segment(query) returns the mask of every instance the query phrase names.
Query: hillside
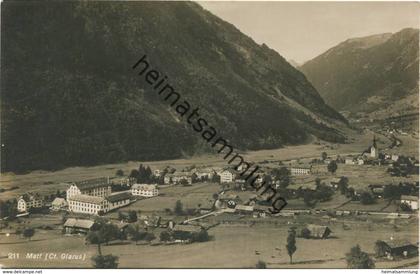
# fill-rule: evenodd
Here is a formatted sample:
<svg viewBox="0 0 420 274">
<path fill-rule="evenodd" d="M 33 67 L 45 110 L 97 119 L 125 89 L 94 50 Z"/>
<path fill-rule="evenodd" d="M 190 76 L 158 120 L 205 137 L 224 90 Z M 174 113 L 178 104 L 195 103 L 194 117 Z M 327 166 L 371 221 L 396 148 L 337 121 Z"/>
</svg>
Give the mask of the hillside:
<svg viewBox="0 0 420 274">
<path fill-rule="evenodd" d="M 394 34 L 388 33 L 359 38 L 349 39 L 330 49 L 319 56 L 305 63 L 300 69 L 315 87 L 328 104 L 340 111 L 347 111 L 354 115 L 361 111 L 377 118 L 379 114 L 384 117 L 418 112 L 419 38 L 419 30 L 406 28 Z M 413 101 L 413 96 L 418 99 Z"/>
<path fill-rule="evenodd" d="M 34 169 L 56 169 L 68 166 L 110 163 L 132 160 L 147 160 L 170 159 L 211 150 L 184 121 L 178 119 L 168 105 L 148 89 L 146 84 L 130 68 L 143 54 L 147 54 L 150 63 L 168 76 L 169 81 L 183 96 L 200 108 L 200 113 L 226 138 L 236 147 L 243 149 L 275 148 L 287 144 L 298 144 L 307 142 L 311 136 L 330 141 L 343 142 L 345 137 L 336 129 L 346 125 L 346 120 L 326 104 L 312 85 L 278 53 L 264 45 L 259 45 L 234 27 L 201 8 L 198 4 L 186 2 L 31 2 L 6 1 L 2 7 L 2 140 L 2 171 L 20 171 Z"/>
</svg>

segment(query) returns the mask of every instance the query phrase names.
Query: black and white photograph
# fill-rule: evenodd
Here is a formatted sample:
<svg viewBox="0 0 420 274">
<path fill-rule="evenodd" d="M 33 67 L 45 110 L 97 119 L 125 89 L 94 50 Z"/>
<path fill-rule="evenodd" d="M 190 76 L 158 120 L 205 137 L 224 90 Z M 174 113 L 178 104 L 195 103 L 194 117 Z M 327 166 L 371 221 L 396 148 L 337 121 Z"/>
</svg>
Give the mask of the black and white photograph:
<svg viewBox="0 0 420 274">
<path fill-rule="evenodd" d="M 107 269 L 173 272 L 177 270 L 207 269 L 212 272 L 227 273 L 240 269 L 274 269 L 297 273 L 373 269 L 380 273 L 419 273 L 419 48 L 420 2 L 413 1 L 112 1 L 4 0 L 1 4 L 0 167 L 0 267 L 3 274 L 71 273 L 63 271 L 76 269 L 85 273 Z"/>
</svg>

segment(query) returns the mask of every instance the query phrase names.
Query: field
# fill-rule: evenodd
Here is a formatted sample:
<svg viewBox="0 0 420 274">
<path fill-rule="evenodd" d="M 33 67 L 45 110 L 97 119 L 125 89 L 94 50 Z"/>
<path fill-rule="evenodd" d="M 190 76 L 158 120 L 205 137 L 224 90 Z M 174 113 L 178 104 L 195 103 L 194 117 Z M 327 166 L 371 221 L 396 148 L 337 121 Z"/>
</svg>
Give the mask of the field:
<svg viewBox="0 0 420 274">
<path fill-rule="evenodd" d="M 214 237 L 211 241 L 203 243 L 152 246 L 148 245 L 136 245 L 132 243 L 116 243 L 102 248 L 104 254 L 115 254 L 119 256 L 120 267 L 137 268 L 160 268 L 179 267 L 218 268 L 222 267 L 231 268 L 252 268 L 258 260 L 264 260 L 270 268 L 346 268 L 344 257 L 346 252 L 355 244 L 359 244 L 364 251 L 372 254 L 375 241 L 381 239 L 388 239 L 398 233 L 398 237 L 417 242 L 417 218 L 406 220 L 397 220 L 395 224 L 387 220 L 374 217 L 368 220 L 361 218 L 338 218 L 334 221 L 324 220 L 318 216 L 301 216 L 293 218 L 256 219 L 256 225 L 236 224 L 222 224 L 210 229 L 209 234 Z M 0 236 L 0 264 L 7 267 L 91 267 L 90 257 L 96 254 L 96 246 L 86 245 L 82 236 L 62 236 L 59 229 L 51 231 L 39 230 L 31 241 L 20 239 L 15 236 Z M 290 265 L 285 247 L 288 227 L 293 226 L 300 227 L 308 222 L 312 222 L 328 225 L 333 232 L 332 238 L 323 240 L 305 239 L 297 238 L 297 250 L 294 256 L 294 264 Z M 376 261 L 377 267 L 395 267 L 408 265 L 412 268 L 418 265 L 418 258 L 396 261 Z M 24 259 L 27 252 L 38 253 L 52 253 L 57 254 L 58 258 L 46 260 Z M 82 254 L 86 260 L 61 260 L 61 253 L 70 254 Z M 4 257 L 9 253 L 20 253 L 20 259 L 8 259 Z M 264 223 L 268 220 L 276 220 L 277 224 Z M 342 226 L 345 221 L 346 229 Z"/>
<path fill-rule="evenodd" d="M 129 162 L 125 163 L 112 164 L 89 167 L 73 167 L 55 171 L 35 171 L 25 174 L 2 173 L 0 177 L 0 182 L 1 188 L 8 189 L 15 187 L 20 187 L 17 189 L 4 191 L 0 193 L 0 199 L 5 200 L 18 197 L 21 194 L 30 191 L 39 192 L 41 195 L 55 193 L 57 189 L 63 191 L 68 188 L 68 182 L 93 178 L 108 176 L 115 176 L 115 172 L 120 169 L 127 175 L 132 169 L 138 168 L 140 162 Z M 243 153 L 244 157 L 247 161 L 259 163 L 266 162 L 268 166 L 275 166 L 278 161 L 289 161 L 299 159 L 304 162 L 314 158 L 319 158 L 322 152 L 327 152 L 327 154 L 333 157 L 336 155 L 354 155 L 360 153 L 370 145 L 374 134 L 370 130 L 366 130 L 358 135 L 350 136 L 351 143 L 345 144 L 332 144 L 324 142 L 315 141 L 309 144 L 296 146 L 288 146 L 278 149 L 268 150 L 250 151 Z M 185 167 L 193 165 L 200 166 L 212 166 L 225 167 L 228 163 L 219 155 L 204 155 L 183 159 L 147 162 L 141 162 L 148 165 L 153 169 L 161 169 L 167 166 L 170 166 L 180 170 Z M 418 148 L 413 141 L 397 149 L 417 155 Z M 376 171 L 374 167 L 372 170 L 362 175 L 369 177 L 367 181 L 359 182 L 363 184 L 370 181 L 373 182 L 384 178 L 375 176 L 378 174 L 370 172 Z M 375 135 L 379 139 L 378 146 L 386 148 L 390 143 L 389 139 L 382 135 Z M 341 165 L 336 174 L 342 176 L 349 169 L 353 169 L 358 167 L 344 167 L 341 171 Z M 385 176 L 383 168 L 379 170 L 381 176 Z"/>
</svg>

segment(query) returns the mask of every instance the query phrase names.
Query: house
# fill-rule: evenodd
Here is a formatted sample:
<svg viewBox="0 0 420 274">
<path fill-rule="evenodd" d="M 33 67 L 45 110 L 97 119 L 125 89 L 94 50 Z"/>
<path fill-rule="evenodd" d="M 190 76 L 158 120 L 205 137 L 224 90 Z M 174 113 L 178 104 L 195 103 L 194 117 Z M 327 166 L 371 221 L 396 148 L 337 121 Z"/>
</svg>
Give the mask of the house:
<svg viewBox="0 0 420 274">
<path fill-rule="evenodd" d="M 27 193 L 18 198 L 17 203 L 17 210 L 20 212 L 26 212 L 30 210 L 28 209 L 35 208 L 40 208 L 44 206 L 44 200 L 39 194 Z"/>
<path fill-rule="evenodd" d="M 292 166 L 290 169 L 291 176 L 292 175 L 307 175 L 311 174 L 312 168 L 312 166 L 310 165 L 303 165 L 299 166 Z"/>
<path fill-rule="evenodd" d="M 214 176 L 215 174 L 216 176 L 216 171 L 212 168 L 196 168 L 192 170 L 196 175 L 199 180 L 203 180 L 207 179 L 211 180 Z"/>
<path fill-rule="evenodd" d="M 360 165 L 364 165 L 365 163 L 363 158 L 358 158 L 357 160 L 357 164 Z"/>
<path fill-rule="evenodd" d="M 235 207 L 235 209 L 236 213 L 245 214 L 252 214 L 254 210 L 254 206 L 245 205 L 241 205 L 237 204 Z"/>
<path fill-rule="evenodd" d="M 172 174 L 166 174 L 164 177 L 164 184 L 177 184 L 181 182 L 182 180 L 186 180 L 191 186 L 192 182 L 193 173 L 189 172 L 181 172 L 177 171 Z"/>
<path fill-rule="evenodd" d="M 232 183 L 234 180 L 236 176 L 235 176 L 236 174 L 234 170 L 230 168 L 228 168 L 219 172 L 218 174 L 220 177 L 220 182 L 223 183 Z"/>
<path fill-rule="evenodd" d="M 406 257 L 417 256 L 418 254 L 418 246 L 406 240 L 391 240 L 389 241 L 379 241 L 378 245 L 382 246 L 381 247 L 381 248 L 378 255 L 381 256 L 385 256 L 389 259 L 393 259 L 396 257 Z"/>
<path fill-rule="evenodd" d="M 188 242 L 190 241 L 193 234 L 198 233 L 203 229 L 199 226 L 191 225 L 182 225 L 176 224 L 172 230 L 172 234 L 175 241 Z"/>
<path fill-rule="evenodd" d="M 50 209 L 53 211 L 57 211 L 61 210 L 66 209 L 68 205 L 67 201 L 63 198 L 59 198 L 57 197 L 52 201 Z"/>
<path fill-rule="evenodd" d="M 108 176 L 107 178 L 99 178 L 82 181 L 71 183 L 70 186 L 67 190 L 66 195 L 67 200 L 74 195 L 81 195 L 79 194 L 99 197 L 104 197 L 108 196 L 111 192 L 111 184 Z"/>
<path fill-rule="evenodd" d="M 76 213 L 81 213 L 95 215 L 99 215 L 100 213 L 104 213 L 108 211 L 108 201 L 104 197 L 100 197 L 81 194 L 75 194 L 77 195 L 72 195 L 67 199 L 68 205 L 68 211 Z"/>
<path fill-rule="evenodd" d="M 332 231 L 327 226 L 323 226 L 319 225 L 310 224 L 305 227 L 309 230 L 311 238 L 324 239 L 328 238 Z"/>
<path fill-rule="evenodd" d="M 391 156 L 391 160 L 394 161 L 398 161 L 399 157 L 399 155 L 394 154 Z"/>
<path fill-rule="evenodd" d="M 328 186 L 330 186 L 335 189 L 338 189 L 341 178 L 333 178 L 329 183 L 329 184 L 327 183 Z"/>
<path fill-rule="evenodd" d="M 131 188 L 131 192 L 133 196 L 150 197 L 158 196 L 159 193 L 157 185 L 141 184 L 134 184 Z"/>
<path fill-rule="evenodd" d="M 354 159 L 351 157 L 346 157 L 345 160 L 345 164 L 348 165 L 354 165 Z"/>
<path fill-rule="evenodd" d="M 156 177 L 161 177 L 163 173 L 164 172 L 158 169 L 157 169 L 153 171 L 153 175 Z"/>
<path fill-rule="evenodd" d="M 94 222 L 90 220 L 82 219 L 68 218 L 70 219 L 67 219 L 63 226 L 66 234 L 73 234 L 77 233 L 86 234 L 90 231 L 94 224 Z"/>
<path fill-rule="evenodd" d="M 418 210 L 419 208 L 419 200 L 418 196 L 402 195 L 401 196 L 400 201 L 401 199 L 401 204 L 406 204 L 413 210 Z"/>
</svg>

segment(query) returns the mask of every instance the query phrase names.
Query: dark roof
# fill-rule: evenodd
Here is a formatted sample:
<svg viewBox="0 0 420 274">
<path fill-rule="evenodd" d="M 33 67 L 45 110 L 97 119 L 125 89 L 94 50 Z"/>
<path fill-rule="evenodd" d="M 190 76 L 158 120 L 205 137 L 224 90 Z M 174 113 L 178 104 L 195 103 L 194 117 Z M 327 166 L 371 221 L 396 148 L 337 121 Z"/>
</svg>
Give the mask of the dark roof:
<svg viewBox="0 0 420 274">
<path fill-rule="evenodd" d="M 101 177 L 103 178 L 98 178 L 82 181 L 72 183 L 77 186 L 80 190 L 85 190 L 97 188 L 102 187 L 106 187 L 110 185 L 109 181 L 107 177 Z"/>
<path fill-rule="evenodd" d="M 173 230 L 176 231 L 188 232 L 192 233 L 197 232 L 199 232 L 203 229 L 199 226 L 189 225 L 176 225 Z"/>
<path fill-rule="evenodd" d="M 394 239 L 396 240 L 383 241 L 391 248 L 396 248 L 408 246 L 416 246 L 416 244 L 412 243 L 407 240 L 403 239 Z"/>
<path fill-rule="evenodd" d="M 129 199 L 133 196 L 132 195 L 130 192 L 127 191 L 121 192 L 111 194 L 105 198 L 110 202 L 113 203 L 115 202 L 124 200 Z"/>
<path fill-rule="evenodd" d="M 417 201 L 420 199 L 416 196 L 405 195 L 401 195 L 401 196 L 400 200 L 404 200 Z"/>
</svg>

